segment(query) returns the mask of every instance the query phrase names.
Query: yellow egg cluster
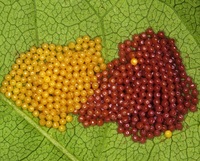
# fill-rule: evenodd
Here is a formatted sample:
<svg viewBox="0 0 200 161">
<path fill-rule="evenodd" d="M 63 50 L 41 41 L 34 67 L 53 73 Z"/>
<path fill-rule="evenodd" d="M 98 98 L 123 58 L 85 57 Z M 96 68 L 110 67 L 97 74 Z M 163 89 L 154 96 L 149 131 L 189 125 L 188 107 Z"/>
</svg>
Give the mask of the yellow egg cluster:
<svg viewBox="0 0 200 161">
<path fill-rule="evenodd" d="M 84 36 L 76 39 L 76 42 L 71 42 L 66 46 L 44 43 L 40 48 L 31 47 L 29 52 L 21 53 L 15 64 L 12 65 L 12 69 L 9 74 L 6 75 L 4 80 L 2 83 L 1 92 L 4 93 L 7 98 L 11 98 L 16 104 L 18 106 L 25 110 L 32 112 L 34 117 L 39 117 L 39 124 L 49 127 L 57 128 L 61 131 L 65 131 L 66 127 L 65 123 L 73 121 L 71 113 L 81 108 L 81 104 L 86 102 L 88 96 L 93 95 L 94 90 L 98 88 L 97 78 L 94 74 L 106 69 L 106 65 L 101 55 L 101 51 L 102 47 L 101 40 L 98 36 L 92 40 L 89 36 Z"/>
</svg>

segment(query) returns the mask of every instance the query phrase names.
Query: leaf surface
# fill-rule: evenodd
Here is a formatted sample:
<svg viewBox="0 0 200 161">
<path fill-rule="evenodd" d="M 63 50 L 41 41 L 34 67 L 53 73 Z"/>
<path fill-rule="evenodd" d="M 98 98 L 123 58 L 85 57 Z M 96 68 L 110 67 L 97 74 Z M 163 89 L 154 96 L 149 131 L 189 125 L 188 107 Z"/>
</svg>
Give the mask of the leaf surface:
<svg viewBox="0 0 200 161">
<path fill-rule="evenodd" d="M 174 38 L 179 49 L 188 73 L 198 85 L 198 89 L 200 89 L 200 18 L 200 0 L 182 0 L 178 1 L 164 0 L 125 0 L 98 1 L 92 0 L 58 0 L 53 1 L 47 0 L 40 1 L 32 0 L 0 0 L 0 82 L 2 82 L 3 78 L 9 71 L 19 53 L 24 52 L 29 49 L 32 45 L 38 45 L 44 42 L 59 44 L 64 44 L 86 34 L 92 37 L 101 36 L 103 43 L 103 54 L 107 62 L 117 57 L 117 44 L 127 38 L 131 38 L 132 34 L 144 31 L 147 27 L 151 26 L 155 31 L 164 30 L 167 35 Z M 146 144 L 134 143 L 129 136 L 126 138 L 116 132 L 116 124 L 106 124 L 102 127 L 91 127 L 86 129 L 74 119 L 72 123 L 67 125 L 67 132 L 61 133 L 54 129 L 48 129 L 37 124 L 38 120 L 33 118 L 31 114 L 18 108 L 1 94 L 0 95 L 0 160 L 7 161 L 14 161 L 19 160 L 26 161 L 56 161 L 68 160 L 89 161 L 126 161 L 130 161 L 134 160 L 141 161 L 153 161 L 157 160 L 168 161 L 175 161 L 179 160 L 186 161 L 200 160 L 200 112 L 190 113 L 185 117 L 184 129 L 181 131 L 174 131 L 172 139 L 165 140 L 164 136 L 158 137 L 152 140 L 148 140 Z"/>
</svg>

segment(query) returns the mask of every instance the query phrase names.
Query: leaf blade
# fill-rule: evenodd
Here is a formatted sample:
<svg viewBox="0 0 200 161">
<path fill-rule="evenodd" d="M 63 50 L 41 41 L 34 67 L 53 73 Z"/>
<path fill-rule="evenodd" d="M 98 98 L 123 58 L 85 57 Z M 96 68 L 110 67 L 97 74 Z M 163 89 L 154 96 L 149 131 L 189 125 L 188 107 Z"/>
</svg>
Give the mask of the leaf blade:
<svg viewBox="0 0 200 161">
<path fill-rule="evenodd" d="M 0 45 L 5 42 L 5 46 L 0 46 L 0 83 L 3 77 L 9 70 L 19 52 L 26 51 L 30 46 L 40 44 L 43 42 L 62 44 L 66 44 L 66 39 L 70 41 L 81 35 L 88 34 L 93 37 L 99 34 L 104 41 L 104 55 L 107 61 L 117 57 L 117 43 L 130 36 L 134 33 L 143 31 L 146 27 L 151 26 L 157 31 L 163 28 L 167 35 L 176 39 L 178 48 L 182 51 L 182 57 L 188 72 L 195 80 L 199 84 L 200 80 L 199 59 L 199 55 L 200 51 L 198 42 L 199 30 L 188 27 L 191 23 L 183 20 L 183 13 L 173 8 L 174 4 L 168 1 L 134 1 L 130 2 L 121 0 L 112 2 L 106 1 L 97 2 L 93 1 L 46 1 L 27 1 L 11 2 L 9 5 L 7 1 L 0 2 L 7 11 L 12 10 L 10 18 L 6 12 L 1 14 L 8 18 L 2 20 L 7 24 L 3 29 L 1 25 Z M 18 113 L 11 114 L 2 110 L 0 115 L 5 115 L 1 128 L 6 130 L 4 134 L 0 134 L 0 138 L 7 149 L 5 152 L 4 160 L 8 160 L 12 158 L 14 160 L 35 160 L 39 154 L 39 160 L 53 160 L 52 158 L 59 160 L 69 160 L 69 157 L 63 157 L 62 148 L 81 160 L 170 160 L 195 160 L 200 158 L 198 154 L 199 148 L 197 142 L 200 141 L 196 131 L 194 130 L 199 128 L 199 121 L 200 116 L 199 112 L 187 115 L 185 124 L 185 130 L 179 132 L 175 132 L 172 140 L 163 140 L 164 137 L 155 138 L 153 141 L 149 141 L 144 145 L 132 142 L 130 138 L 125 138 L 121 135 L 117 135 L 115 124 L 107 124 L 100 128 L 97 127 L 85 129 L 75 120 L 72 124 L 69 124 L 66 134 L 61 134 L 55 130 L 42 129 L 62 146 L 60 149 L 55 146 L 43 135 L 40 136 L 37 128 L 26 135 L 24 133 L 31 124 L 21 120 L 14 130 L 18 134 L 18 138 L 25 137 L 30 142 L 39 138 L 38 147 L 35 152 L 26 145 L 25 151 L 31 155 L 24 155 L 24 151 L 21 152 L 14 148 L 18 155 L 12 151 L 8 151 L 9 148 L 16 147 L 22 148 L 22 144 L 17 142 L 13 133 L 13 138 L 9 137 L 11 140 L 4 138 L 11 135 L 9 127 L 4 121 L 14 116 L 18 118 Z M 18 31 L 16 35 L 12 32 L 9 33 L 9 29 Z M 14 109 L 12 105 L 7 107 L 10 112 Z M 51 148 L 55 152 L 47 158 L 47 154 L 51 153 Z M 7 100 L 0 99 L 3 104 L 7 104 Z M 42 147 L 47 143 L 50 147 L 46 146 L 46 151 Z M 34 118 L 33 125 L 37 124 L 37 120 Z M 197 4 L 195 17 L 198 16 Z M 191 142 L 195 142 L 195 146 L 191 147 Z M 16 130 L 21 125 L 24 129 Z M 186 8 L 191 8 L 189 4 Z M 28 22 L 23 25 L 23 21 Z M 188 130 L 186 126 L 191 126 Z M 37 137 L 33 136 L 37 132 Z M 197 20 L 196 25 L 200 24 Z M 189 140 L 186 141 L 186 135 Z M 195 15 L 192 11 L 191 15 Z M 13 120 L 10 124 L 14 124 Z M 32 136 L 31 140 L 28 136 Z M 45 155 L 41 155 L 42 151 Z M 17 155 L 17 158 L 12 157 Z"/>
</svg>

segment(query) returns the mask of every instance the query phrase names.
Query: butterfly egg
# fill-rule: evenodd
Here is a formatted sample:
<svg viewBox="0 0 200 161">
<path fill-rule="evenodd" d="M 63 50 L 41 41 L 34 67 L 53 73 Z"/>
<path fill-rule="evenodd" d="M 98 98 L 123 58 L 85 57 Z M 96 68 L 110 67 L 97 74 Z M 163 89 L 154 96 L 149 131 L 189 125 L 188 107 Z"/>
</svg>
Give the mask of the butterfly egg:
<svg viewBox="0 0 200 161">
<path fill-rule="evenodd" d="M 6 97 L 12 99 L 18 107 L 22 107 L 23 110 L 27 110 L 33 114 L 33 116 L 38 118 L 40 126 L 52 127 L 64 132 L 66 129 L 66 123 L 71 122 L 73 119 L 73 116 L 69 114 L 80 109 L 82 103 L 86 103 L 88 96 L 92 95 L 95 89 L 99 87 L 97 78 L 95 74 L 105 69 L 106 65 L 102 56 L 101 51 L 102 47 L 101 42 L 101 38 L 99 37 L 92 39 L 87 35 L 82 37 L 78 37 L 75 42 L 71 42 L 67 45 L 64 46 L 51 43 L 51 44 L 44 43 L 39 47 L 32 46 L 29 51 L 20 54 L 16 61 L 12 66 L 12 70 L 5 76 L 0 91 L 5 94 Z"/>
</svg>

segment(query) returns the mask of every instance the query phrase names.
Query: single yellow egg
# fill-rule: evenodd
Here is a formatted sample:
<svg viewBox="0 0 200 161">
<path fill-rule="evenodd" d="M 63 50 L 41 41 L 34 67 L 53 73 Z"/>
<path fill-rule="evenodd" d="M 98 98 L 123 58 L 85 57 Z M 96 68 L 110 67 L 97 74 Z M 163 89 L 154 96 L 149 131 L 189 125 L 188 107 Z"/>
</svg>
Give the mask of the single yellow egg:
<svg viewBox="0 0 200 161">
<path fill-rule="evenodd" d="M 138 61 L 136 58 L 132 58 L 131 61 L 132 66 L 133 65 L 137 65 Z"/>
<path fill-rule="evenodd" d="M 169 130 L 166 130 L 164 135 L 165 135 L 166 138 L 171 138 L 172 134 L 173 133 Z"/>
</svg>

